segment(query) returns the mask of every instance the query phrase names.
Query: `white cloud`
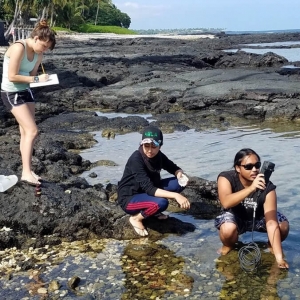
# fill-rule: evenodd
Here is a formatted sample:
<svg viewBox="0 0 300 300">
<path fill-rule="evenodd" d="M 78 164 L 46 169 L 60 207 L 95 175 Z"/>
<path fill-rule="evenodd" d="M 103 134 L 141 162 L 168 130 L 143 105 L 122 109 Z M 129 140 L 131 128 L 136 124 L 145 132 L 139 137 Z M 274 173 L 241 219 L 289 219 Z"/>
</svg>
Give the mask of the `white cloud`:
<svg viewBox="0 0 300 300">
<path fill-rule="evenodd" d="M 135 2 L 120 2 L 115 5 L 122 11 L 128 14 L 131 18 L 136 20 L 145 18 L 161 16 L 169 9 L 169 6 L 161 5 L 142 4 Z"/>
<path fill-rule="evenodd" d="M 135 9 L 138 8 L 139 8 L 140 5 L 138 3 L 130 2 L 126 2 L 123 4 L 120 5 L 123 6 Z"/>
</svg>

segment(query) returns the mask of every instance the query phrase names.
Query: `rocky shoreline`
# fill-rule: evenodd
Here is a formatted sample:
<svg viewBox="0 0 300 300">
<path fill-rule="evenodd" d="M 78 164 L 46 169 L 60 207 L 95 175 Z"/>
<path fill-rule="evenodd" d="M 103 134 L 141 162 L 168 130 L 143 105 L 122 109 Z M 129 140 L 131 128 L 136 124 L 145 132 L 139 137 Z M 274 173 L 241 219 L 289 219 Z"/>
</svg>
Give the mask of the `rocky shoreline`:
<svg viewBox="0 0 300 300">
<path fill-rule="evenodd" d="M 262 55 L 251 54 L 241 51 L 232 54 L 221 50 L 241 48 L 241 44 L 282 41 L 300 41 L 300 34 L 289 34 L 276 34 L 229 36 L 221 35 L 214 38 L 184 39 L 141 37 L 117 39 L 92 36 L 88 39 L 75 38 L 71 36 L 59 36 L 57 48 L 45 57 L 44 66 L 48 73 L 58 73 L 60 85 L 34 89 L 37 105 L 37 121 L 40 132 L 34 151 L 33 163 L 35 172 L 44 178 L 41 197 L 35 197 L 34 188 L 20 183 L 5 193 L 0 193 L 0 249 L 13 247 L 22 248 L 56 245 L 62 242 L 98 238 L 130 239 L 136 237 L 128 225 L 127 217 L 116 204 L 116 186 L 112 184 L 90 186 L 85 179 L 78 177 L 83 171 L 89 170 L 95 165 L 78 155 L 78 151 L 91 147 L 95 143 L 91 131 L 103 131 L 103 135 L 109 137 L 130 132 L 138 132 L 149 123 L 141 116 L 109 119 L 97 115 L 94 111 L 110 111 L 126 113 L 151 113 L 164 132 L 183 131 L 193 128 L 200 131 L 209 128 L 227 128 L 236 124 L 248 124 L 268 122 L 279 122 L 298 123 L 300 119 L 299 100 L 299 69 L 280 68 L 290 64 L 286 59 L 273 53 Z M 0 103 L 0 174 L 20 174 L 21 166 L 18 127 L 11 114 L 6 111 Z M 219 208 L 217 198 L 216 183 L 195 177 L 184 193 L 192 201 L 192 209 L 186 213 L 205 218 L 213 218 Z M 158 220 L 148 220 L 151 236 L 155 239 L 167 233 L 181 234 L 194 230 L 191 225 L 170 217 L 163 228 Z M 113 162 L 99 162 L 95 164 L 113 164 Z M 177 211 L 178 207 L 170 205 L 173 211 Z M 300 62 L 293 62 L 298 67 Z"/>
</svg>

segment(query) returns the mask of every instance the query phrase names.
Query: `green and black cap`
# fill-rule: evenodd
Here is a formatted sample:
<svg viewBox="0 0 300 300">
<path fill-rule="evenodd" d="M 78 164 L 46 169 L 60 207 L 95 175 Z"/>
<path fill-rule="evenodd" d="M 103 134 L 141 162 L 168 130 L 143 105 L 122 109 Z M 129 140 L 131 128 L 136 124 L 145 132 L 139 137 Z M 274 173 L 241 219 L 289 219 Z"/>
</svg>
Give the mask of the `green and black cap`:
<svg viewBox="0 0 300 300">
<path fill-rule="evenodd" d="M 157 146 L 162 146 L 163 144 L 163 135 L 161 131 L 158 127 L 153 126 L 149 126 L 143 130 L 142 136 L 142 140 L 141 144 L 150 143 L 152 143 Z"/>
</svg>

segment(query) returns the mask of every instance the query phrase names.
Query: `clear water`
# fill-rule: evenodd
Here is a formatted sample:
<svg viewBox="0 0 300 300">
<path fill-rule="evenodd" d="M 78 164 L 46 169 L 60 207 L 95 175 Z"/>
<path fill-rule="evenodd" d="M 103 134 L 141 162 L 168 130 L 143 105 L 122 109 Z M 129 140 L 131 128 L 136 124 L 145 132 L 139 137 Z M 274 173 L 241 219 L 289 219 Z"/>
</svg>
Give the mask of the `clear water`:
<svg viewBox="0 0 300 300">
<path fill-rule="evenodd" d="M 276 128 L 255 126 L 235 127 L 225 131 L 213 130 L 198 132 L 191 130 L 184 132 L 176 132 L 164 135 L 164 144 L 161 150 L 183 168 L 188 175 L 201 177 L 210 180 L 216 180 L 218 173 L 231 168 L 235 153 L 242 148 L 251 147 L 259 153 L 262 161 L 269 160 L 276 164 L 275 171 L 270 179 L 277 185 L 278 207 L 290 220 L 291 231 L 283 246 L 286 257 L 291 267 L 288 271 L 282 271 L 277 269 L 272 255 L 262 247 L 262 263 L 259 273 L 245 274 L 239 266 L 237 251 L 233 251 L 224 258 L 217 255 L 217 250 L 221 245 L 213 220 L 201 220 L 187 215 L 171 214 L 175 217 L 195 225 L 196 231 L 180 236 L 170 235 L 155 243 L 163 246 L 160 258 L 155 258 L 156 265 L 160 268 L 156 276 L 162 277 L 149 285 L 149 279 L 142 278 L 142 273 L 138 276 L 134 273 L 138 266 L 150 264 L 155 257 L 147 256 L 136 260 L 124 260 L 130 246 L 134 246 L 135 250 L 154 247 L 150 240 L 124 241 L 109 240 L 104 242 L 104 251 L 92 257 L 84 251 L 73 254 L 66 255 L 62 263 L 56 266 L 49 263 L 42 273 L 44 281 L 48 282 L 57 278 L 62 285 L 56 299 L 205 299 L 296 299 L 300 297 L 300 265 L 298 229 L 300 225 L 299 209 L 300 210 L 298 175 L 299 166 L 298 159 L 300 148 L 299 144 L 300 132 L 297 126 L 293 127 L 277 124 Z M 121 178 L 125 163 L 132 152 L 137 149 L 141 136 L 137 133 L 118 135 L 113 139 L 101 138 L 101 132 L 95 132 L 95 138 L 99 143 L 80 154 L 94 163 L 99 160 L 111 160 L 119 165 L 111 167 L 97 167 L 82 175 L 92 184 L 109 182 L 116 183 Z M 29 280 L 23 273 L 16 273 L 11 280 L 0 280 L 0 296 L 4 299 L 41 299 L 38 297 L 30 297 L 25 286 Z M 67 290 L 67 280 L 75 275 L 81 276 L 80 290 L 85 296 L 81 297 Z M 172 272 L 179 272 L 183 277 L 182 282 L 168 281 L 172 275 L 164 271 L 171 267 Z M 267 240 L 266 234 L 254 233 L 255 242 L 264 244 Z M 251 233 L 246 233 L 241 237 L 241 241 L 247 243 L 251 241 Z M 180 257 L 185 262 L 181 265 L 167 266 Z M 151 297 L 139 296 L 133 297 L 129 295 L 129 291 L 136 294 L 151 295 Z M 193 282 L 184 282 L 184 275 L 193 278 Z M 99 177 L 91 179 L 88 175 L 94 171 Z M 176 286 L 176 291 L 171 290 L 173 282 Z"/>
<path fill-rule="evenodd" d="M 300 45 L 300 41 L 288 41 L 284 42 L 263 43 L 253 44 L 244 44 L 245 47 L 246 46 L 258 46 L 263 47 L 259 49 L 256 49 L 245 48 L 235 49 L 228 49 L 223 51 L 227 52 L 231 52 L 235 53 L 239 50 L 244 51 L 248 53 L 260 54 L 264 54 L 268 52 L 272 52 L 279 55 L 284 57 L 290 62 L 300 61 L 300 46 L 297 48 L 284 49 L 276 48 L 276 47 L 281 46 Z M 273 47 L 275 48 L 263 48 L 264 47 Z M 243 44 L 239 46 L 243 47 Z"/>
<path fill-rule="evenodd" d="M 226 34 L 259 34 L 263 34 L 280 33 L 295 33 L 300 32 L 300 29 L 285 29 L 283 30 L 272 30 L 254 31 L 225 31 Z"/>
<path fill-rule="evenodd" d="M 197 176 L 209 180 L 216 180 L 218 174 L 223 170 L 231 169 L 235 153 L 242 148 L 253 148 L 261 157 L 262 161 L 266 160 L 274 162 L 276 166 L 275 171 L 272 175 L 272 181 L 277 185 L 278 202 L 278 206 L 289 210 L 288 214 L 290 218 L 297 218 L 297 209 L 300 205 L 293 195 L 300 195 L 300 186 L 297 185 L 297 177 L 298 165 L 295 161 L 300 151 L 299 139 L 300 137 L 300 130 L 291 127 L 290 131 L 282 131 L 289 129 L 285 127 L 281 130 L 277 127 L 276 132 L 270 128 L 262 128 L 258 126 L 247 126 L 245 127 L 236 127 L 226 131 L 214 130 L 199 132 L 192 130 L 184 132 L 176 132 L 169 134 L 164 134 L 164 144 L 161 150 L 190 176 Z M 122 176 L 125 164 L 130 155 L 138 148 L 141 137 L 140 133 L 131 133 L 123 135 L 116 135 L 115 139 L 110 139 L 102 138 L 101 132 L 95 132 L 94 138 L 99 142 L 95 146 L 82 152 L 81 154 L 83 158 L 95 162 L 99 160 L 111 160 L 117 164 L 117 166 L 99 166 L 82 174 L 87 180 L 91 184 L 101 183 L 105 184 L 109 182 L 116 184 Z M 90 178 L 88 175 L 93 172 L 97 174 L 97 178 Z M 167 176 L 167 173 L 162 173 L 163 176 Z"/>
<path fill-rule="evenodd" d="M 246 44 L 244 45 L 251 46 L 268 47 L 285 46 L 300 45 L 300 41 L 287 41 L 285 42 L 280 42 L 264 43 L 260 43 Z"/>
<path fill-rule="evenodd" d="M 240 50 L 249 53 L 260 54 L 264 54 L 268 52 L 272 52 L 284 57 L 290 62 L 300 61 L 300 48 L 283 49 L 273 48 L 257 49 L 243 48 L 239 49 Z M 226 52 L 237 52 L 239 50 L 238 49 L 230 49 L 228 50 L 223 50 Z"/>
<path fill-rule="evenodd" d="M 269 277 L 281 283 L 274 287 L 278 297 L 286 294 L 286 283 L 292 283 L 299 287 L 299 274 L 300 264 L 298 250 L 300 245 L 297 234 L 300 223 L 299 211 L 300 207 L 299 199 L 300 189 L 298 182 L 298 167 L 297 159 L 300 148 L 299 144 L 300 132 L 297 128 L 291 128 L 279 125 L 275 128 L 254 126 L 236 127 L 226 131 L 214 130 L 199 132 L 192 130 L 185 132 L 176 132 L 164 135 L 164 143 L 162 150 L 170 158 L 183 168 L 188 175 L 201 177 L 210 180 L 216 180 L 219 171 L 230 169 L 232 165 L 235 153 L 240 149 L 246 147 L 254 148 L 260 155 L 262 161 L 266 160 L 274 162 L 276 166 L 271 179 L 277 186 L 278 204 L 278 209 L 288 217 L 291 225 L 291 230 L 288 238 L 283 244 L 284 252 L 290 264 L 290 270 L 284 275 L 279 276 L 276 265 L 267 264 L 261 268 L 267 272 L 265 282 L 271 281 Z M 219 258 L 216 251 L 221 244 L 214 226 L 214 220 L 199 220 L 189 216 L 177 215 L 182 221 L 194 223 L 197 229 L 192 233 L 178 237 L 171 236 L 161 241 L 179 256 L 183 256 L 187 262 L 185 266 L 187 273 L 192 272 L 196 278 L 190 297 L 197 299 L 199 290 L 205 278 L 208 284 L 217 273 Z M 117 135 L 115 139 L 108 140 L 101 137 L 101 132 L 97 132 L 94 137 L 100 142 L 92 148 L 83 152 L 81 156 L 92 161 L 103 159 L 111 159 L 119 165 L 115 167 L 97 167 L 83 175 L 92 184 L 98 182 L 109 182 L 116 183 L 121 178 L 124 166 L 129 156 L 138 146 L 141 136 L 137 132 L 124 135 Z M 232 286 L 227 286 L 228 280 L 232 275 L 238 283 L 235 289 L 241 291 L 243 286 L 249 284 L 248 277 L 243 279 L 244 274 L 237 264 L 237 253 L 232 252 L 231 261 L 225 263 L 234 266 L 228 277 L 228 266 L 221 272 L 224 276 L 219 287 L 208 289 L 206 297 L 210 295 L 213 299 L 222 299 L 222 295 L 228 295 L 224 299 L 240 299 L 229 296 Z M 256 242 L 267 242 L 266 235 L 255 233 L 254 237 Z M 252 237 L 250 233 L 245 233 L 240 240 L 246 243 L 251 241 Z M 250 280 L 250 290 L 255 290 L 258 282 Z M 95 180 L 86 176 L 91 172 L 96 172 L 98 176 Z M 254 294 L 248 299 L 260 299 L 258 295 Z M 263 261 L 272 260 L 272 256 L 267 258 L 263 257 Z M 286 299 L 294 299 L 295 293 L 291 291 L 291 298 Z M 195 262 L 202 262 L 195 267 Z M 212 295 L 219 295 L 219 298 Z"/>
</svg>

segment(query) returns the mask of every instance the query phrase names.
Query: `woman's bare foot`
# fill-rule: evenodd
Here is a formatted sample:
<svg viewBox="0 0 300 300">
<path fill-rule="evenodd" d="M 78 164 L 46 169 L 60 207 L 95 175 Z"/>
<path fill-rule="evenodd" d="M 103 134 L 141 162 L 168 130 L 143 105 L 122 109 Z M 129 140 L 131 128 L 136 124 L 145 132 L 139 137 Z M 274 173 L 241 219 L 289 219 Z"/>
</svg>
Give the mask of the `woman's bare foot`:
<svg viewBox="0 0 300 300">
<path fill-rule="evenodd" d="M 38 175 L 36 174 L 32 171 L 31 170 L 31 174 L 38 180 L 39 180 L 43 179 Z"/>
<path fill-rule="evenodd" d="M 129 218 L 129 222 L 130 224 L 134 230 L 138 235 L 143 237 L 148 235 L 148 233 L 146 229 L 145 229 L 143 224 L 142 221 L 137 219 L 136 217 L 132 216 Z"/>
<path fill-rule="evenodd" d="M 216 252 L 219 252 L 217 253 L 221 255 L 225 255 L 227 254 L 234 248 L 232 247 L 224 246 L 224 245 Z"/>
<path fill-rule="evenodd" d="M 39 185 L 41 184 L 37 178 L 35 177 L 30 173 L 28 174 L 22 174 L 21 181 L 22 181 L 29 184 L 34 185 Z"/>
</svg>

